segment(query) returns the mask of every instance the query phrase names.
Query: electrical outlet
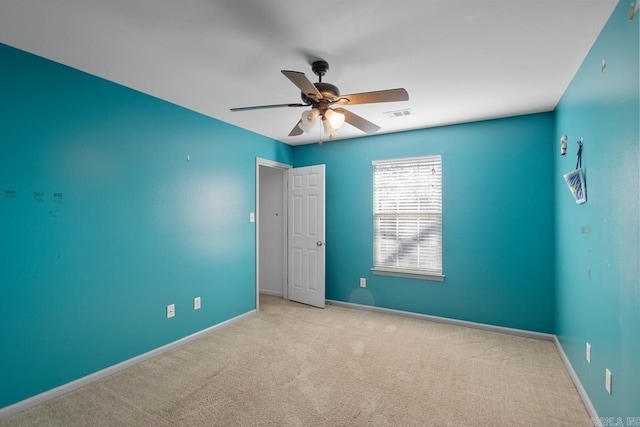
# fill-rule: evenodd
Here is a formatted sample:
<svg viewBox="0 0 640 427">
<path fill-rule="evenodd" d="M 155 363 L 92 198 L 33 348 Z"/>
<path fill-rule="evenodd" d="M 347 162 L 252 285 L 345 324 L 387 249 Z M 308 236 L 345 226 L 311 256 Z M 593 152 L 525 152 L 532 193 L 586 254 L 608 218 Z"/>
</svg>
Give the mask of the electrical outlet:
<svg viewBox="0 0 640 427">
<path fill-rule="evenodd" d="M 365 288 L 366 286 L 366 278 L 360 278 L 360 287 L 361 287 Z"/>
<path fill-rule="evenodd" d="M 199 310 L 201 307 L 201 297 L 195 297 L 193 302 L 194 308 L 194 310 Z"/>
<path fill-rule="evenodd" d="M 605 387 L 608 393 L 611 394 L 612 392 L 612 375 L 610 370 L 608 369 L 606 369 L 605 382 Z"/>
<path fill-rule="evenodd" d="M 171 304 L 166 306 L 166 317 L 169 318 L 173 318 L 175 315 L 175 304 Z"/>
<path fill-rule="evenodd" d="M 587 342 L 586 345 L 586 359 L 589 364 L 591 363 L 591 347 L 590 343 Z"/>
</svg>

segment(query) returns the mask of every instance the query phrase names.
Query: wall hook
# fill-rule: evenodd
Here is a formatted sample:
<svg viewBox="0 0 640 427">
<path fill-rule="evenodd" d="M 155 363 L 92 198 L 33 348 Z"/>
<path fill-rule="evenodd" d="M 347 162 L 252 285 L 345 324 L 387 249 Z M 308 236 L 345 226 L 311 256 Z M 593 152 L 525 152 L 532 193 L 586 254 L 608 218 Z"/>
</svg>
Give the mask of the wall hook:
<svg viewBox="0 0 640 427">
<path fill-rule="evenodd" d="M 577 160 L 576 169 L 581 168 L 582 162 L 582 158 L 583 142 L 583 138 L 581 137 L 582 138 L 578 141 L 577 142 L 578 146 L 579 146 L 577 154 Z"/>
</svg>

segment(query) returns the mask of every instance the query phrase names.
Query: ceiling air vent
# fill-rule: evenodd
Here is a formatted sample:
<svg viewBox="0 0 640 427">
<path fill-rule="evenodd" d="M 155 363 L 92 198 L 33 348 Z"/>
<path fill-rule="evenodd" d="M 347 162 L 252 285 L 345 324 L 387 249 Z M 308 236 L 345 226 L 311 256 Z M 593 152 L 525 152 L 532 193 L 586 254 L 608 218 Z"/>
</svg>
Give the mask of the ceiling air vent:
<svg viewBox="0 0 640 427">
<path fill-rule="evenodd" d="M 388 118 L 396 118 L 408 116 L 412 115 L 413 113 L 411 109 L 401 109 L 403 110 L 398 110 L 386 112 L 382 113 Z"/>
</svg>

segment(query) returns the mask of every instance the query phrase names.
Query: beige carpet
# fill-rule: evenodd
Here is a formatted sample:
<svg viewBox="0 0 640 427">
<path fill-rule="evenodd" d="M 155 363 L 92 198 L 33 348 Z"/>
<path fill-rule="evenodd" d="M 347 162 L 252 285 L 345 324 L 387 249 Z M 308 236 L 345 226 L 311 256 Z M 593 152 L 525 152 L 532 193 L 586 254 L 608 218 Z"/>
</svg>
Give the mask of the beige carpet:
<svg viewBox="0 0 640 427">
<path fill-rule="evenodd" d="M 93 384 L 0 422 L 0 426 L 400 426 L 591 426 L 589 417 L 552 343 L 454 326 L 331 306 L 323 310 L 263 295 L 259 315 Z"/>
</svg>

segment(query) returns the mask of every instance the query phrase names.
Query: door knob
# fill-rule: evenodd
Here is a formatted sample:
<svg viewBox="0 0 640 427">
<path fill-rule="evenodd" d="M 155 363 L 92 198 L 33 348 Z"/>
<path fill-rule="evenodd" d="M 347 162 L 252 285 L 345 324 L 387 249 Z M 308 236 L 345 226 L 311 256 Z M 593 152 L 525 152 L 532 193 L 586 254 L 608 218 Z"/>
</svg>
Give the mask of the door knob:
<svg viewBox="0 0 640 427">
<path fill-rule="evenodd" d="M 322 246 L 323 244 L 323 242 L 321 241 L 317 241 L 317 246 Z"/>
</svg>

